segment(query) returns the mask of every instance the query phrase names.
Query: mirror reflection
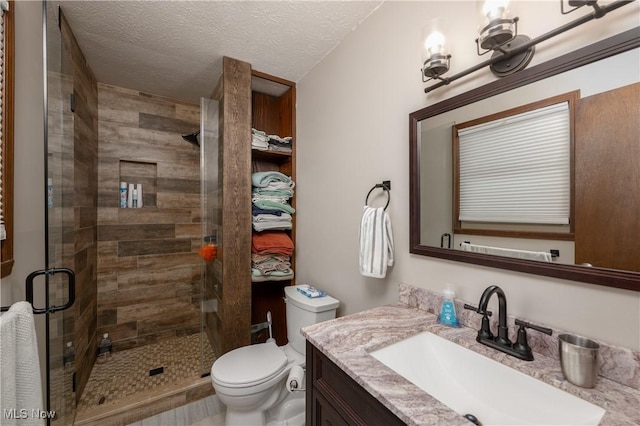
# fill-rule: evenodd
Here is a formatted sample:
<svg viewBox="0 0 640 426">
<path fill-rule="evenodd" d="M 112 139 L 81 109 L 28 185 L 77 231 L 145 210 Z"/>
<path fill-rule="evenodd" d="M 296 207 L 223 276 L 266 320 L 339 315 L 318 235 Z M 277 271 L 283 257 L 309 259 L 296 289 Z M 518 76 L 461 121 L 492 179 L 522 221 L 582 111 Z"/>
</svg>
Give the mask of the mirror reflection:
<svg viewBox="0 0 640 426">
<path fill-rule="evenodd" d="M 412 185 L 418 188 L 416 204 L 419 228 L 418 247 L 468 251 L 562 265 L 580 265 L 634 272 L 640 272 L 640 179 L 640 168 L 636 165 L 640 154 L 640 110 L 638 103 L 640 88 L 638 69 L 640 54 L 638 48 L 460 107 L 417 121 L 416 146 L 418 173 L 414 174 Z M 571 227 L 561 232 L 550 231 L 544 225 L 500 224 L 502 232 L 490 232 L 494 224 L 476 223 L 466 229 L 461 229 L 456 206 L 461 196 L 455 186 L 460 172 L 455 166 L 459 154 L 454 148 L 455 128 L 461 124 L 567 93 L 578 90 L 571 130 L 575 158 L 567 160 L 571 169 Z M 532 180 L 531 185 L 549 185 L 545 182 Z"/>
</svg>

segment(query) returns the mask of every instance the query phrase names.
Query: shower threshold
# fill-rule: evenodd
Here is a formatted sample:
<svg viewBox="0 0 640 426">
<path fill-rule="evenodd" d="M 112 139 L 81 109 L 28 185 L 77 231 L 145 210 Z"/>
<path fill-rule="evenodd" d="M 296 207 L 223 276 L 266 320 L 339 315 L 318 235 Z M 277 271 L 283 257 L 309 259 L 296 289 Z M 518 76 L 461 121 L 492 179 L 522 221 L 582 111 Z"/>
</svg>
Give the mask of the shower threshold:
<svg viewBox="0 0 640 426">
<path fill-rule="evenodd" d="M 196 376 L 192 378 L 187 378 L 173 384 L 160 386 L 152 390 L 140 392 L 127 399 L 108 401 L 89 409 L 78 410 L 74 424 L 76 426 L 110 426 L 126 425 L 206 397 L 214 393 L 210 378 L 202 378 Z"/>
</svg>

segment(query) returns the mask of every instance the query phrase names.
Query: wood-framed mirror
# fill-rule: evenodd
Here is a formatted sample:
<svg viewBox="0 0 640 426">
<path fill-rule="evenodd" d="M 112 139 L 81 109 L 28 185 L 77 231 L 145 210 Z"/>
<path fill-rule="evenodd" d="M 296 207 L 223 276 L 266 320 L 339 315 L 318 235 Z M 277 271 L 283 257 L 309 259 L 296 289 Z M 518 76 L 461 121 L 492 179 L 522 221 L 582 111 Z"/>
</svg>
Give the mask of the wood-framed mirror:
<svg viewBox="0 0 640 426">
<path fill-rule="evenodd" d="M 454 115 L 479 105 L 484 113 L 488 101 L 495 108 L 509 109 L 498 95 L 504 96 L 513 95 L 520 98 L 520 90 L 538 91 L 536 86 L 570 74 L 585 67 L 630 54 L 636 55 L 640 46 L 640 26 L 491 83 L 411 113 L 409 117 L 410 167 L 410 253 L 421 255 L 551 277 L 636 291 L 640 291 L 640 271 L 634 268 L 629 270 L 612 267 L 584 266 L 571 263 L 544 262 L 464 251 L 442 244 L 442 239 L 433 243 L 425 241 L 424 232 L 429 222 L 424 213 L 430 200 L 427 189 L 433 182 L 425 181 L 426 172 L 421 175 L 421 166 L 425 169 L 425 163 L 421 160 L 422 132 L 424 128 L 451 127 L 451 122 L 471 120 L 468 115 L 460 118 Z M 634 198 L 633 205 L 638 206 L 640 182 L 632 182 L 640 176 L 636 173 L 630 177 L 631 187 L 636 189 L 630 196 Z M 591 76 L 590 79 L 616 79 L 616 69 L 607 68 L 608 72 Z M 631 255 L 640 258 L 640 239 L 636 238 L 636 242 L 632 247 Z M 566 92 L 574 88 L 564 88 L 560 82 L 555 94 Z M 448 203 L 446 196 L 438 202 Z M 518 99 L 523 105 L 529 101 Z M 639 224 L 634 222 L 633 230 Z M 636 209 L 636 217 L 640 215 Z M 635 72 L 637 78 L 637 66 Z"/>
</svg>

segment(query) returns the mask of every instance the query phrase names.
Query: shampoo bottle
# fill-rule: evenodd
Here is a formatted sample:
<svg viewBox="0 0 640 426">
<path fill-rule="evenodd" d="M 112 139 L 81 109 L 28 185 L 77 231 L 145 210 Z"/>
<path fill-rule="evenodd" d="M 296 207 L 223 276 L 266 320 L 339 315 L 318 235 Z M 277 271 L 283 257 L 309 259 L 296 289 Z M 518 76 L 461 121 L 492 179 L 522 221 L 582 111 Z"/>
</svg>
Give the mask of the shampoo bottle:
<svg viewBox="0 0 640 426">
<path fill-rule="evenodd" d="M 142 184 L 138 183 L 137 185 L 136 183 L 137 199 L 137 206 L 138 208 L 142 208 L 143 206 L 143 201 Z"/>
<path fill-rule="evenodd" d="M 67 369 L 73 368 L 73 367 L 75 363 L 75 347 L 74 349 L 73 344 L 70 340 L 68 343 L 67 341 L 65 352 L 64 350 L 63 356 L 64 368 Z"/>
<path fill-rule="evenodd" d="M 129 183 L 128 185 L 127 198 L 127 208 L 132 208 L 133 206 L 133 195 L 134 185 L 133 183 Z"/>
<path fill-rule="evenodd" d="M 441 324 L 454 327 L 459 327 L 459 322 L 457 318 L 454 301 L 455 296 L 455 292 L 450 289 L 446 289 L 443 291 L 444 299 L 441 308 L 440 314 L 437 321 Z"/>
<path fill-rule="evenodd" d="M 120 182 L 120 208 L 127 208 L 127 198 L 128 200 L 127 191 L 127 183 L 125 182 Z"/>
<path fill-rule="evenodd" d="M 48 207 L 51 208 L 54 206 L 53 189 L 53 179 L 48 177 L 47 182 L 47 199 Z"/>
<path fill-rule="evenodd" d="M 97 363 L 104 363 L 112 359 L 112 343 L 109 337 L 108 333 L 104 333 L 101 341 L 98 347 L 97 356 Z"/>
</svg>

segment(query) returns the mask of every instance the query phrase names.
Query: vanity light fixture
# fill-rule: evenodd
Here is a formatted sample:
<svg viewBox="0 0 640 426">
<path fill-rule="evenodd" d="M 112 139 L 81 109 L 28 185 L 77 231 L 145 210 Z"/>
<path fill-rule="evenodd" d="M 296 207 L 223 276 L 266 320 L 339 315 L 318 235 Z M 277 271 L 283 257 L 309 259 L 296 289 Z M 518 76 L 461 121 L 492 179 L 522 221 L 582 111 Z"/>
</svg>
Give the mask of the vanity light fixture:
<svg viewBox="0 0 640 426">
<path fill-rule="evenodd" d="M 451 55 L 447 52 L 446 39 L 442 31 L 443 24 L 441 18 L 436 18 L 431 21 L 431 25 L 427 27 L 423 30 L 423 39 L 424 43 L 422 77 L 423 83 L 433 79 L 440 79 L 440 75 L 446 73 L 449 69 Z"/>
<path fill-rule="evenodd" d="M 573 8 L 571 9 L 564 11 L 564 1 L 561 1 L 561 14 L 568 14 L 578 9 L 583 6 L 590 6 L 594 7 L 597 11 L 599 8 L 597 4 L 597 0 L 568 0 L 568 5 Z"/>
<path fill-rule="evenodd" d="M 484 0 L 481 9 L 481 24 L 479 38 L 475 39 L 478 57 L 493 51 L 492 58 L 499 59 L 489 65 L 492 72 L 499 77 L 507 76 L 525 68 L 530 62 L 533 57 L 535 46 L 530 47 L 517 54 L 514 54 L 508 58 L 502 58 L 506 54 L 531 41 L 529 37 L 518 33 L 518 17 L 511 17 L 508 7 L 509 0 Z"/>
<path fill-rule="evenodd" d="M 440 33 L 442 42 L 439 47 L 428 49 L 427 45 L 428 36 L 425 40 L 426 59 L 421 71 L 423 82 L 435 79 L 439 81 L 423 90 L 427 93 L 488 66 L 496 76 L 503 77 L 513 74 L 525 68 L 530 62 L 533 56 L 536 45 L 592 20 L 604 17 L 608 13 L 633 2 L 636 0 L 617 0 L 605 5 L 599 5 L 597 0 L 560 0 L 562 14 L 567 14 L 585 6 L 593 7 L 592 12 L 539 36 L 532 39 L 525 35 L 518 34 L 518 17 L 511 18 L 508 9 L 508 0 L 485 0 L 482 10 L 483 23 L 480 27 L 480 34 L 476 42 L 477 54 L 481 56 L 492 51 L 491 58 L 446 79 L 441 76 L 448 71 L 451 56 L 444 48 L 444 35 Z M 565 10 L 564 2 L 568 2 L 569 9 Z M 439 46 L 433 43 L 429 46 Z M 433 40 L 438 40 L 436 35 Z"/>
</svg>

